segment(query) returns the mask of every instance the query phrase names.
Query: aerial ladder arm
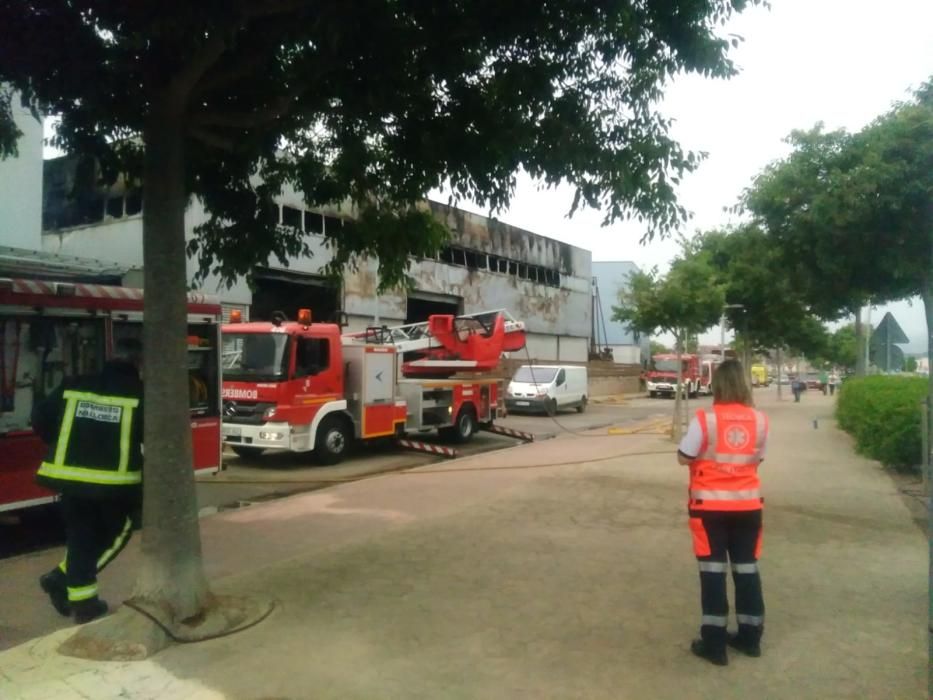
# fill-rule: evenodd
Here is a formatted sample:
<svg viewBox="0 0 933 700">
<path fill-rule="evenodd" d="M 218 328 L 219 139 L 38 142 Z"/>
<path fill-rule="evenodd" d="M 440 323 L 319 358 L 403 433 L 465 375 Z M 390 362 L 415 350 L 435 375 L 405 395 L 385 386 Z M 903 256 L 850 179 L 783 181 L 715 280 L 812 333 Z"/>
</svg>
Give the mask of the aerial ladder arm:
<svg viewBox="0 0 933 700">
<path fill-rule="evenodd" d="M 371 327 L 364 331 L 344 335 L 349 341 L 392 345 L 408 358 L 403 364 L 403 375 L 408 376 L 449 376 L 459 371 L 489 371 L 497 366 L 503 352 L 513 352 L 524 348 L 526 339 L 525 324 L 515 319 L 504 309 L 459 316 L 449 315 L 433 315 L 425 322 L 389 327 Z"/>
</svg>

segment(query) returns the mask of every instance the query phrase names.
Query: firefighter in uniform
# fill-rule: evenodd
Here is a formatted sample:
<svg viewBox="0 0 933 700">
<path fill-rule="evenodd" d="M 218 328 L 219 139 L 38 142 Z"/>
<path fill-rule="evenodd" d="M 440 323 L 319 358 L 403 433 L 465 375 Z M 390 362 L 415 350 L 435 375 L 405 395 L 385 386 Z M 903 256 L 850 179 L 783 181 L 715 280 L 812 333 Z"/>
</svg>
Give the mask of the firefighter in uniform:
<svg viewBox="0 0 933 700">
<path fill-rule="evenodd" d="M 699 567 L 702 613 L 700 635 L 690 646 L 694 654 L 718 665 L 727 665 L 727 645 L 749 656 L 759 657 L 764 620 L 764 603 L 758 565 L 762 532 L 762 503 L 758 467 L 764 456 L 768 430 L 767 417 L 752 406 L 752 396 L 740 362 L 728 359 L 714 372 L 713 383 L 713 408 L 697 411 L 678 450 L 679 463 L 690 466 L 689 503 L 689 523 Z M 730 567 L 734 581 L 737 633 L 729 635 L 727 631 L 729 608 L 726 576 Z"/>
<path fill-rule="evenodd" d="M 39 578 L 39 583 L 58 612 L 82 624 L 106 614 L 109 606 L 98 597 L 97 574 L 118 555 L 139 523 L 142 483 L 142 408 L 143 386 L 139 371 L 142 363 L 142 345 L 135 338 L 117 341 L 113 357 L 98 375 L 67 380 L 35 408 L 32 427 L 49 447 L 47 458 L 38 469 L 37 482 L 61 494 L 61 503 L 66 532 L 66 556 L 59 566 Z"/>
</svg>

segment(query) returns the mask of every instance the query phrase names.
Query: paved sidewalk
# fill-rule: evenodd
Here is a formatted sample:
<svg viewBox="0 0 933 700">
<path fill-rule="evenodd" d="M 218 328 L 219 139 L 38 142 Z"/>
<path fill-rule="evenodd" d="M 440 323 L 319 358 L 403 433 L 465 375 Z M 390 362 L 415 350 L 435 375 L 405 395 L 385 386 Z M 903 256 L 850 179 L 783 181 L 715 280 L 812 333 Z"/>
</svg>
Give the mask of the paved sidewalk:
<svg viewBox="0 0 933 700">
<path fill-rule="evenodd" d="M 61 657 L 54 651 L 69 629 L 0 653 L 0 698 L 265 698 L 607 698 L 923 698 L 926 693 L 926 538 L 913 522 L 892 481 L 873 463 L 855 456 L 847 437 L 832 427 L 830 398 L 808 393 L 800 404 L 775 402 L 772 391 L 760 390 L 755 397 L 772 418 L 772 440 L 762 472 L 767 502 L 763 572 L 768 618 L 762 659 L 733 656 L 729 668 L 715 668 L 690 656 L 687 646 L 698 625 L 698 585 L 684 510 L 686 472 L 673 460 L 673 444 L 654 434 L 568 438 L 470 458 L 404 475 L 384 476 L 203 519 L 206 565 L 218 591 L 271 593 L 281 604 L 271 618 L 247 632 L 206 643 L 174 647 L 143 663 L 92 663 Z M 38 594 L 22 606 L 45 605 Z M 105 573 L 103 589 L 116 594 Z M 132 557 L 114 566 L 133 567 Z"/>
</svg>

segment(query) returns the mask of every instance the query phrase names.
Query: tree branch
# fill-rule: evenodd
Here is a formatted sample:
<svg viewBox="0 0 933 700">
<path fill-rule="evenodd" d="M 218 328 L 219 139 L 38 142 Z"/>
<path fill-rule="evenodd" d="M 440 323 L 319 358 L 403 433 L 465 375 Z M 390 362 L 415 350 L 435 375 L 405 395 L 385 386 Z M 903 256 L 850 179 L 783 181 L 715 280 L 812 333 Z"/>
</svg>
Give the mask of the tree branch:
<svg viewBox="0 0 933 700">
<path fill-rule="evenodd" d="M 257 74 L 260 63 L 245 57 L 242 61 L 225 69 L 219 67 L 216 71 L 207 73 L 199 80 L 194 89 L 199 93 L 207 93 L 219 88 L 224 88 Z"/>
<path fill-rule="evenodd" d="M 189 125 L 188 130 L 189 135 L 207 146 L 230 153 L 233 153 L 236 149 L 234 140 L 222 136 L 196 125 Z"/>
<path fill-rule="evenodd" d="M 211 66 L 217 61 L 227 48 L 227 43 L 221 32 L 215 32 L 210 35 L 205 43 L 178 74 L 173 77 L 169 83 L 167 93 L 176 102 L 177 106 L 184 105 L 197 83 Z"/>
<path fill-rule="evenodd" d="M 283 14 L 294 11 L 307 8 L 314 4 L 314 0 L 258 0 L 247 5 L 244 9 L 244 15 L 248 18 L 266 17 Z"/>
<path fill-rule="evenodd" d="M 196 112 L 190 116 L 193 124 L 201 126 L 216 126 L 241 129 L 246 129 L 265 125 L 287 114 L 293 99 L 289 96 L 276 100 L 275 104 L 267 108 L 250 112 L 229 112 L 207 111 Z"/>
</svg>

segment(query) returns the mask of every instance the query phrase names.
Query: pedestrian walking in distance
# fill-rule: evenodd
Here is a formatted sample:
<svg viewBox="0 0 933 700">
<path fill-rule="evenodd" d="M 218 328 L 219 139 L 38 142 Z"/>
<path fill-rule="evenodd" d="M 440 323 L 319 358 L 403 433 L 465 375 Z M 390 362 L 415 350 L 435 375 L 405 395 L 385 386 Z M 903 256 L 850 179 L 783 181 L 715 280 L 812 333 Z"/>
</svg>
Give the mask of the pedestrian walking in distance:
<svg viewBox="0 0 933 700">
<path fill-rule="evenodd" d="M 793 393 L 795 402 L 800 402 L 800 398 L 802 393 L 805 389 L 805 384 L 799 377 L 795 377 L 795 378 L 792 382 L 792 393 Z"/>
<path fill-rule="evenodd" d="M 768 432 L 768 421 L 766 415 L 753 407 L 752 395 L 740 362 L 728 359 L 716 371 L 712 379 L 713 407 L 698 410 L 679 446 L 678 461 L 690 467 L 688 512 L 694 550 L 699 566 L 702 617 L 699 638 L 693 641 L 691 649 L 694 654 L 717 665 L 728 664 L 727 645 L 749 656 L 758 657 L 764 625 L 764 604 L 758 564 L 762 540 L 762 505 L 758 469 L 764 456 Z M 726 575 L 731 568 L 734 583 L 737 632 L 729 636 L 727 629 L 729 610 Z"/>
<path fill-rule="evenodd" d="M 98 595 L 97 574 L 122 551 L 139 522 L 142 482 L 142 409 L 143 387 L 141 378 L 142 348 L 138 340 L 126 339 L 117 342 L 112 358 L 98 375 L 68 379 L 35 408 L 32 427 L 49 447 L 47 457 L 38 470 L 37 482 L 59 493 L 66 531 L 66 557 L 56 568 L 40 577 L 39 582 L 56 610 L 82 624 L 104 615 L 109 607 Z"/>
</svg>

